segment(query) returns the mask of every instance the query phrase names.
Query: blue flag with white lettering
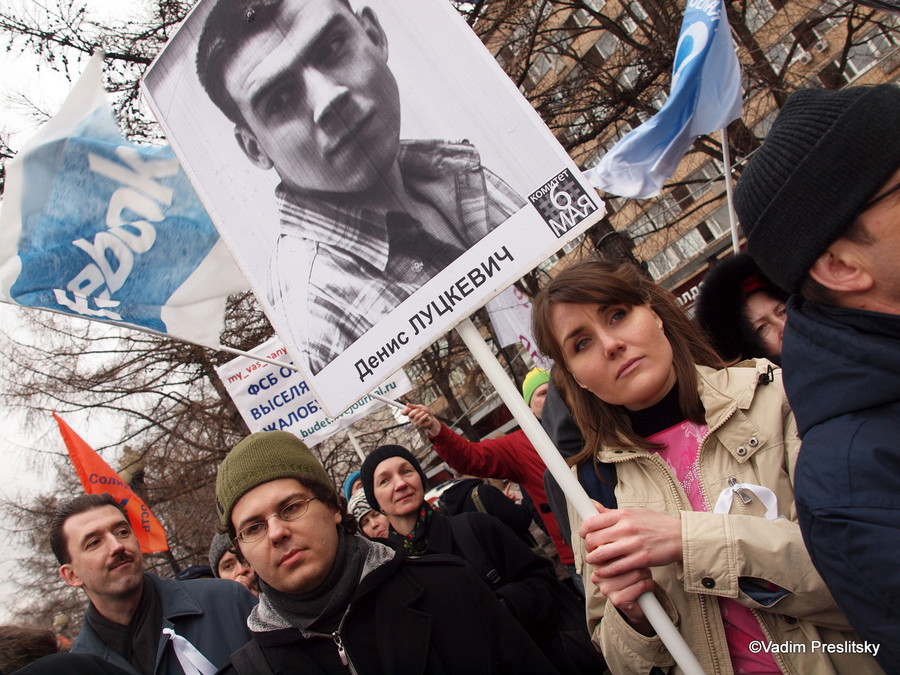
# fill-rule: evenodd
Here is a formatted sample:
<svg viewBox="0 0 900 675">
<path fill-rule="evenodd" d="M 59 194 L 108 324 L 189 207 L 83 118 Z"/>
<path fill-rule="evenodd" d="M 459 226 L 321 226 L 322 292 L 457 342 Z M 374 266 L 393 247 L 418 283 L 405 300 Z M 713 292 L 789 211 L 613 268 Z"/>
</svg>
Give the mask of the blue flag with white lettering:
<svg viewBox="0 0 900 675">
<path fill-rule="evenodd" d="M 742 95 L 739 63 L 735 53 L 723 0 L 688 0 L 674 60 L 671 92 L 665 104 L 655 116 L 626 135 L 602 158 L 597 166 L 584 173 L 593 186 L 615 195 L 633 198 L 648 198 L 658 194 L 696 137 L 721 129 L 741 114 Z"/>
<path fill-rule="evenodd" d="M 169 147 L 138 146 L 123 139 L 101 85 L 102 57 L 94 56 L 57 115 L 47 122 L 7 167 L 7 181 L 0 219 L 0 300 L 37 307 L 165 334 L 214 347 L 222 328 L 226 296 L 248 286 L 219 239 L 218 233 Z"/>
</svg>

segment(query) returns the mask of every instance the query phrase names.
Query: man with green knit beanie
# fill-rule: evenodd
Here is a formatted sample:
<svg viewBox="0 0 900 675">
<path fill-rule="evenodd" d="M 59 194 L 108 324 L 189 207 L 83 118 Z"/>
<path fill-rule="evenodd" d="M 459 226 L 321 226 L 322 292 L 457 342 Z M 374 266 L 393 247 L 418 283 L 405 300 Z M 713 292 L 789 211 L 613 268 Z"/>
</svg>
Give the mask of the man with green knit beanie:
<svg viewBox="0 0 900 675">
<path fill-rule="evenodd" d="M 216 483 L 216 507 L 222 523 L 260 579 L 260 602 L 247 620 L 254 639 L 234 655 L 225 673 L 314 672 L 321 673 L 444 672 L 554 672 L 553 667 L 472 569 L 450 555 L 411 559 L 385 543 L 370 541 L 345 529 L 350 522 L 335 485 L 320 462 L 300 439 L 286 432 L 270 431 L 253 433 L 233 448 L 219 468 Z"/>
</svg>

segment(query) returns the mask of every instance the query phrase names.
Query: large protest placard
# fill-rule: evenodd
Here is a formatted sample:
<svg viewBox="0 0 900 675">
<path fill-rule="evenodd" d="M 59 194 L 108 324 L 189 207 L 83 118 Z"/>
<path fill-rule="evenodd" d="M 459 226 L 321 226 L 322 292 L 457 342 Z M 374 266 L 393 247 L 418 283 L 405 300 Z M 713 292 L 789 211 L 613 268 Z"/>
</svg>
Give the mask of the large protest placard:
<svg viewBox="0 0 900 675">
<path fill-rule="evenodd" d="M 44 124 L 7 166 L 7 179 L 0 220 L 0 300 L 50 310 L 172 336 L 210 346 L 218 345 L 228 294 L 249 289 L 170 148 L 130 143 L 122 136 L 102 86 L 102 53 L 93 56 L 57 115 Z"/>
<path fill-rule="evenodd" d="M 309 374 L 307 381 L 329 413 L 338 413 L 401 367 L 430 343 L 603 216 L 603 204 L 532 108 L 447 0 L 376 0 L 351 7 L 341 0 L 284 0 L 257 4 L 248 0 L 201 0 L 143 78 L 144 92 L 195 187 L 293 359 Z"/>
<path fill-rule="evenodd" d="M 295 434 L 311 447 L 385 405 L 386 404 L 367 395 L 354 403 L 336 418 L 328 417 L 306 382 L 304 374 L 286 366 L 279 366 L 245 357 L 239 357 L 215 369 L 251 432 L 281 430 Z M 412 384 L 404 372 L 400 370 L 374 390 L 377 395 L 393 399 L 412 390 Z M 286 348 L 274 336 L 248 353 L 272 359 L 287 360 Z"/>
</svg>

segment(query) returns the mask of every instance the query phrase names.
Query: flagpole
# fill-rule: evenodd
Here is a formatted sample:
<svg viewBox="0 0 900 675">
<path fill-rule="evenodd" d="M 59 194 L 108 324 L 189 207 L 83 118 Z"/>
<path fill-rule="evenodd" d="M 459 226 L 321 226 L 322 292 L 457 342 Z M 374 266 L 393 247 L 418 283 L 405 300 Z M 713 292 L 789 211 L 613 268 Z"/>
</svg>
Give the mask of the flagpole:
<svg viewBox="0 0 900 675">
<path fill-rule="evenodd" d="M 726 194 L 731 234 L 733 251 L 735 255 L 740 253 L 739 237 L 737 219 L 733 201 L 733 190 L 732 171 L 729 146 L 728 141 L 727 128 L 723 127 L 721 130 L 723 162 L 725 166 L 725 174 Z"/>
<path fill-rule="evenodd" d="M 457 326 L 456 330 L 528 438 L 569 501 L 583 519 L 598 513 L 594 504 L 516 388 L 470 318 L 466 318 Z M 653 593 L 645 592 L 638 599 L 639 606 L 676 663 L 686 675 L 706 675 L 698 660 Z"/>
</svg>

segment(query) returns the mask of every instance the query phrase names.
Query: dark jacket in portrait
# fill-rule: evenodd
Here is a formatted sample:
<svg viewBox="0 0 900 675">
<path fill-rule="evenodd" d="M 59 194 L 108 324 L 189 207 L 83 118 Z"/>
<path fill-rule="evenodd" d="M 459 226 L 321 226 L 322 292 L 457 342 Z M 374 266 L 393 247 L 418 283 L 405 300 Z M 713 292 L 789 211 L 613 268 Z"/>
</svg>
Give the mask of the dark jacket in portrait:
<svg viewBox="0 0 900 675">
<path fill-rule="evenodd" d="M 145 573 L 145 579 L 149 579 L 158 594 L 162 611 L 162 628 L 172 628 L 176 634 L 186 639 L 217 667 L 227 664 L 230 654 L 250 640 L 251 634 L 247 626 L 247 618 L 257 600 L 246 588 L 236 582 L 220 579 L 198 579 L 186 581 L 167 580 Z M 129 673 L 140 675 L 139 671 L 120 654 L 105 644 L 91 626 L 86 618 L 77 639 L 72 648 L 73 653 L 95 654 Z M 179 675 L 183 673 L 169 638 L 160 634 L 155 673 L 159 675 Z"/>
<path fill-rule="evenodd" d="M 900 549 L 900 316 L 850 309 L 814 306 L 794 295 L 789 302 L 783 350 L 784 382 L 802 441 L 796 471 L 795 492 L 801 530 L 814 565 L 860 638 L 881 645 L 876 660 L 889 672 L 900 672 L 900 653 L 900 569 L 897 564 L 897 553 Z"/>
<path fill-rule="evenodd" d="M 557 672 L 507 611 L 497 601 L 471 568 L 455 557 L 440 555 L 409 558 L 397 551 L 394 556 L 362 577 L 336 630 L 327 633 L 288 627 L 254 633 L 254 640 L 233 656 L 231 665 L 222 674 L 259 675 L 272 673 L 313 675 L 357 673 L 363 675 L 388 673 L 408 675 L 551 673 Z"/>
</svg>

